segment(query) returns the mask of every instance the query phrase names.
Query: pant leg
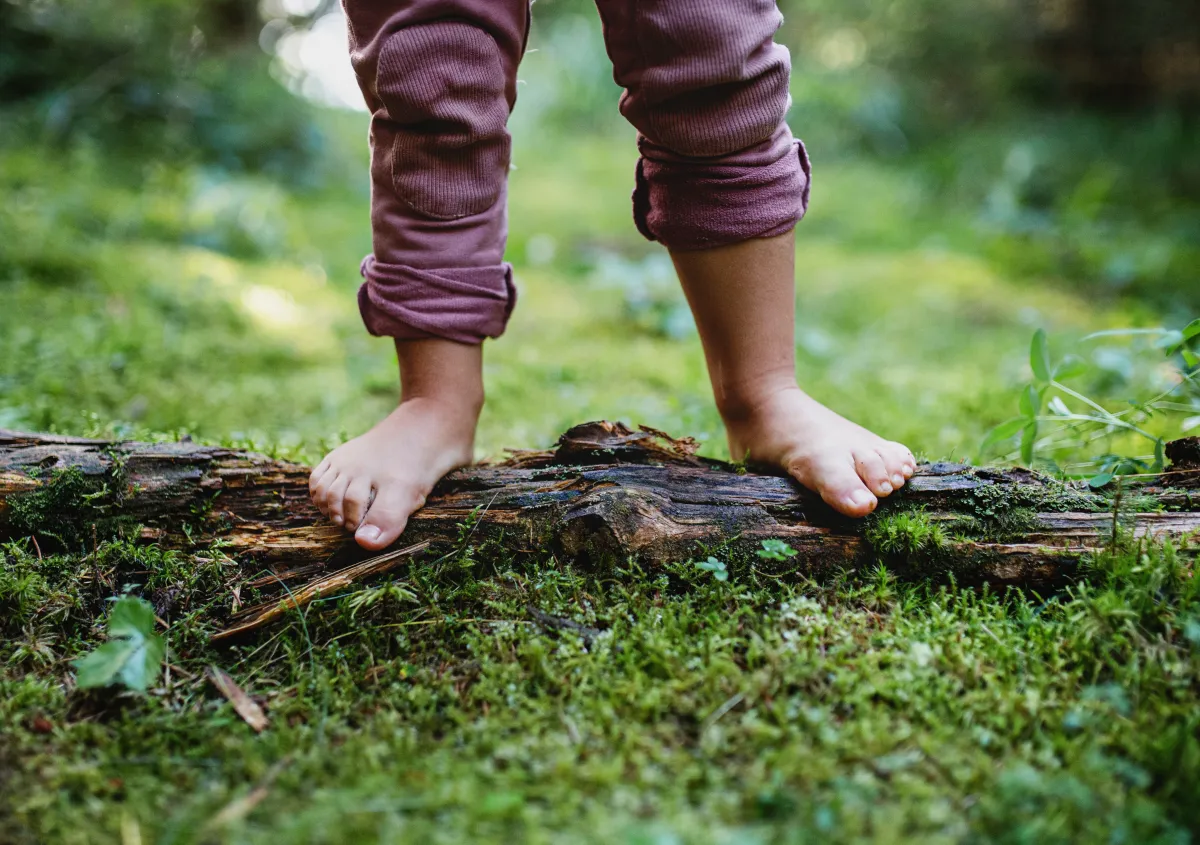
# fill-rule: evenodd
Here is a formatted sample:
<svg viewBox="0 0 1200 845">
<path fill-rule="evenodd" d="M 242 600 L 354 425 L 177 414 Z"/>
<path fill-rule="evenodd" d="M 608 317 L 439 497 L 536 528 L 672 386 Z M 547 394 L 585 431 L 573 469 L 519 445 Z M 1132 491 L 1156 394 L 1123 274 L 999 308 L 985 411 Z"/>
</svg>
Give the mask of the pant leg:
<svg viewBox="0 0 1200 845">
<path fill-rule="evenodd" d="M 638 129 L 639 158 L 633 199 L 635 223 L 645 236 L 675 250 L 703 249 L 787 232 L 800 220 L 808 206 L 810 166 L 803 145 L 793 137 L 784 119 L 789 103 L 790 57 L 787 48 L 772 39 L 783 19 L 772 0 L 597 0 L 616 81 L 625 89 L 620 104 L 621 113 Z"/>
<path fill-rule="evenodd" d="M 505 124 L 516 99 L 516 72 L 528 36 L 529 0 L 343 0 L 349 24 L 351 61 L 370 112 L 373 253 L 363 261 L 359 304 L 364 322 L 371 334 L 401 338 L 441 337 L 469 344 L 502 334 L 516 298 L 509 265 L 502 261 L 507 232 L 506 189 L 511 143 Z"/>
</svg>

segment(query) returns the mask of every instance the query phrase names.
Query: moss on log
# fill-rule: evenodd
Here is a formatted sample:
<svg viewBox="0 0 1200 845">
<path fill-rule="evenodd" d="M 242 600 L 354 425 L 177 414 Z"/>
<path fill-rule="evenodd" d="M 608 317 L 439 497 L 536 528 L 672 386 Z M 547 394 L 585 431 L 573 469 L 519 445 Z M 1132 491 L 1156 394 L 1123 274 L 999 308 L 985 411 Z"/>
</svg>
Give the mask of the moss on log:
<svg viewBox="0 0 1200 845">
<path fill-rule="evenodd" d="M 496 541 L 513 554 L 550 552 L 583 564 L 598 565 L 634 557 L 650 565 L 711 554 L 774 571 L 816 572 L 883 561 L 903 575 L 953 574 L 959 582 L 1047 586 L 1069 579 L 1081 556 L 1110 542 L 1115 531 L 1156 538 L 1185 539 L 1200 529 L 1200 447 L 1194 438 L 1169 445 L 1176 462 L 1164 476 L 1124 486 L 1120 493 L 1058 481 L 1025 469 L 992 469 L 945 463 L 923 464 L 908 485 L 865 521 L 842 518 L 789 478 L 747 471 L 696 455 L 696 443 L 649 429 L 632 430 L 619 423 L 597 422 L 574 426 L 551 451 L 515 452 L 505 461 L 462 469 L 442 480 L 395 548 L 427 542 L 433 552 L 454 547 L 469 524 L 474 542 Z M 226 550 L 256 570 L 266 566 L 280 573 L 326 573 L 367 559 L 342 530 L 323 521 L 307 497 L 307 467 L 241 451 L 189 443 L 121 443 L 0 431 L 0 540 L 32 535 L 59 546 L 87 546 L 96 535 L 136 531 L 146 540 L 184 547 L 221 540 Z M 754 557 L 767 539 L 784 540 L 797 554 L 783 562 Z"/>
</svg>

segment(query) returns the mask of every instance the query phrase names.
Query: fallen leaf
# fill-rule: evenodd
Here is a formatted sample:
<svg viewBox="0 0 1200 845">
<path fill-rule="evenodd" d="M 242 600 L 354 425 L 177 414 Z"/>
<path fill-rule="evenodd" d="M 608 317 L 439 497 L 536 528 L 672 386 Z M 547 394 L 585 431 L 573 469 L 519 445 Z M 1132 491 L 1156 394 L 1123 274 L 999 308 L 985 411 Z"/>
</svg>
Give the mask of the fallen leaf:
<svg viewBox="0 0 1200 845">
<path fill-rule="evenodd" d="M 217 689 L 233 706 L 238 715 L 256 732 L 262 732 L 270 722 L 261 707 L 222 670 L 214 666 L 210 666 L 207 673 L 210 680 Z"/>
</svg>

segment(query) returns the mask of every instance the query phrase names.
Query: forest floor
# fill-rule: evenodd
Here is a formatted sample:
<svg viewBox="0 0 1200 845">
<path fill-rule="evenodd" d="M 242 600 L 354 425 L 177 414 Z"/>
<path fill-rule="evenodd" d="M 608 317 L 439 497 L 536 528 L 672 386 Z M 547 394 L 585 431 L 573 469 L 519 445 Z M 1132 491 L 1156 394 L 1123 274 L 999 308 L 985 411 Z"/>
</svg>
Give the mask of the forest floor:
<svg viewBox="0 0 1200 845">
<path fill-rule="evenodd" d="M 1187 842 L 1200 831 L 1200 584 L 1191 555 L 1123 542 L 1090 563 L 1082 581 L 1062 594 L 993 593 L 898 581 L 882 568 L 824 579 L 715 576 L 687 561 L 654 572 L 630 565 L 594 572 L 469 544 L 455 557 L 322 602 L 251 642 L 221 648 L 207 642 L 231 608 L 240 570 L 218 547 L 175 552 L 113 538 L 79 549 L 21 539 L 0 548 L 0 841 L 75 842 L 965 842 Z M 398 393 L 391 349 L 362 331 L 355 308 L 357 262 L 369 248 L 361 116 L 326 116 L 330 145 L 322 177 L 307 188 L 185 167 L 129 162 L 74 149 L 47 171 L 41 149 L 0 149 L 0 427 L 119 437 L 195 437 L 309 461 L 386 413 Z M 822 401 L 930 458 L 1011 459 L 1014 442 L 980 455 L 984 432 L 1017 413 L 1018 388 L 1029 379 L 1029 336 L 1046 328 L 1056 357 L 1075 351 L 1088 363 L 1079 390 L 1108 397 L 1153 393 L 1168 377 L 1160 354 L 1122 339 L 1081 340 L 1092 331 L 1179 322 L 1155 307 L 1042 275 L 1019 273 L 980 244 L 975 211 L 944 200 L 911 168 L 845 158 L 817 167 L 812 214 L 799 229 L 797 358 L 803 384 Z M 727 457 L 691 321 L 662 251 L 639 240 L 628 218 L 633 138 L 584 135 L 558 144 L 519 136 L 512 182 L 510 251 L 522 297 L 507 336 L 489 345 L 480 456 L 549 445 L 559 432 L 584 419 L 619 419 L 701 439 L 704 455 Z M 167 630 L 169 674 L 146 697 L 73 691 L 70 661 L 102 641 L 106 599 L 126 589 L 149 596 L 175 589 Z M 265 703 L 271 726 L 256 735 L 204 678 L 214 664 Z M 540 624 L 531 607 L 605 632 L 594 639 Z M 1082 472 L 1091 453 L 1045 451 Z M 1145 451 L 1132 441 L 1108 439 L 1106 449 Z"/>
</svg>

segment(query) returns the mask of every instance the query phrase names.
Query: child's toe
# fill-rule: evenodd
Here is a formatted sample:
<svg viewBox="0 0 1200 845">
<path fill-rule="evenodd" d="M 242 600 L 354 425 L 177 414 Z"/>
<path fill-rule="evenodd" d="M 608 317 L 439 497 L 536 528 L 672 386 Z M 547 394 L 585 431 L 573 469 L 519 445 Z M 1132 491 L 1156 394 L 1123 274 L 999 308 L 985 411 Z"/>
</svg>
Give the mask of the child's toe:
<svg viewBox="0 0 1200 845">
<path fill-rule="evenodd" d="M 822 487 L 819 490 L 823 500 L 838 512 L 851 517 L 864 517 L 874 511 L 878 504 L 878 499 L 857 479 L 855 485 L 845 484 Z"/>
<path fill-rule="evenodd" d="M 898 490 L 904 485 L 908 477 L 905 473 L 904 464 L 893 451 L 885 448 L 880 448 L 876 450 L 884 465 L 887 476 L 893 490 Z"/>
<path fill-rule="evenodd" d="M 876 450 L 884 461 L 890 476 L 900 476 L 903 481 L 911 477 L 915 471 L 916 461 L 910 450 L 902 444 L 890 441 L 883 441 Z M 893 482 L 893 486 L 898 487 L 899 485 Z"/>
<path fill-rule="evenodd" d="M 367 549 L 376 551 L 387 548 L 398 538 L 405 528 L 408 518 L 418 503 L 411 494 L 398 484 L 386 485 L 377 491 L 375 498 L 355 534 L 355 538 L 359 545 Z"/>
<path fill-rule="evenodd" d="M 331 470 L 324 473 L 316 483 L 310 481 L 310 497 L 318 509 L 324 516 L 329 517 L 329 505 L 330 491 L 333 485 L 338 479 L 339 474 L 335 471 Z"/>
<path fill-rule="evenodd" d="M 878 504 L 877 499 L 865 485 L 857 472 L 851 455 L 844 453 L 838 457 L 799 462 L 788 465 L 788 470 L 801 484 L 818 493 L 827 504 L 835 510 L 847 516 L 862 517 L 872 512 Z"/>
<path fill-rule="evenodd" d="M 876 451 L 865 449 L 854 454 L 855 468 L 859 477 L 869 490 L 877 496 L 886 496 L 892 493 L 894 489 L 888 470 L 883 458 Z"/>
<path fill-rule="evenodd" d="M 344 525 L 345 521 L 344 512 L 344 502 L 345 494 L 353 478 L 346 474 L 340 474 L 329 487 L 325 495 L 326 509 L 326 514 L 331 521 L 338 525 Z"/>
<path fill-rule="evenodd" d="M 343 501 L 343 513 L 345 525 L 349 530 L 356 530 L 364 520 L 369 508 L 371 493 L 373 488 L 372 481 L 368 476 L 362 476 L 353 480 L 347 488 Z"/>
<path fill-rule="evenodd" d="M 314 494 L 321 480 L 329 471 L 332 465 L 327 456 L 323 461 L 314 468 L 310 475 L 309 482 L 309 486 L 310 494 Z"/>
</svg>

